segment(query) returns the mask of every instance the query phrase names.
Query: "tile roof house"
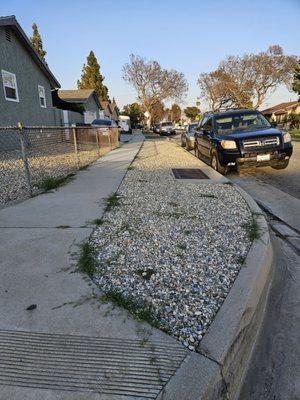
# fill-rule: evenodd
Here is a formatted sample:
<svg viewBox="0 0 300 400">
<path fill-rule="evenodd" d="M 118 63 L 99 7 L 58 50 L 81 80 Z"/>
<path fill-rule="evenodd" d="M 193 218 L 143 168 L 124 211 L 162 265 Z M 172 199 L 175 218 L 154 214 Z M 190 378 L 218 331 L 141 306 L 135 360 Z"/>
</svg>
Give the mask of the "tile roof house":
<svg viewBox="0 0 300 400">
<path fill-rule="evenodd" d="M 101 106 L 96 93 L 93 89 L 78 89 L 76 90 L 58 90 L 57 94 L 58 96 L 58 101 L 56 100 L 57 107 L 62 109 L 62 123 L 65 125 L 70 125 L 78 123 L 91 123 L 95 119 L 100 117 L 100 112 Z M 63 104 L 59 105 L 59 100 L 63 100 Z M 77 113 L 74 105 L 78 107 Z M 71 104 L 71 108 L 67 106 Z"/>
<path fill-rule="evenodd" d="M 286 102 L 278 104 L 272 107 L 266 109 L 261 112 L 269 119 L 271 119 L 278 122 L 278 123 L 285 122 L 288 115 L 292 112 L 297 113 L 295 114 L 300 114 L 300 102 L 298 101 L 294 101 L 290 102 Z"/>
<path fill-rule="evenodd" d="M 0 91 L 0 125 L 16 125 L 19 121 L 26 125 L 59 125 L 59 120 L 57 110 L 53 107 L 51 91 L 56 88 L 60 88 L 60 84 L 50 70 L 48 65 L 39 55 L 14 16 L 7 16 L 5 17 L 0 17 L 0 84 L 2 87 Z"/>
</svg>

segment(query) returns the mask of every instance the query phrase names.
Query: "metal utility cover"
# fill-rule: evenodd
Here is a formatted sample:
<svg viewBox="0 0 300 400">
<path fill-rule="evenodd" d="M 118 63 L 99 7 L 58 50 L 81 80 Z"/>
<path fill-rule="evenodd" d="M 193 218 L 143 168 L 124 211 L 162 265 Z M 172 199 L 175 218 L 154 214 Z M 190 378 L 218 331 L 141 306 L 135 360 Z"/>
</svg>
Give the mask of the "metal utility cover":
<svg viewBox="0 0 300 400">
<path fill-rule="evenodd" d="M 176 179 L 209 179 L 209 178 L 204 172 L 197 168 L 183 168 L 179 169 L 172 169 L 173 174 Z"/>
</svg>

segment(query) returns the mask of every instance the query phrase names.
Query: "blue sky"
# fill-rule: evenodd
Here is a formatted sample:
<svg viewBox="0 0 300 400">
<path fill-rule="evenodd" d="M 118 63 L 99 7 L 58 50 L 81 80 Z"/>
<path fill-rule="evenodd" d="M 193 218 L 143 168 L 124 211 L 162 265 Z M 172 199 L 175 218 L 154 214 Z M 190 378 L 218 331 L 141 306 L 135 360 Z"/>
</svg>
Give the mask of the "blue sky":
<svg viewBox="0 0 300 400">
<path fill-rule="evenodd" d="M 135 101 L 137 95 L 122 78 L 122 67 L 128 60 L 131 53 L 159 61 L 163 67 L 176 69 L 184 73 L 189 83 L 189 91 L 185 105 L 194 105 L 199 94 L 197 79 L 201 72 L 208 72 L 216 68 L 219 62 L 226 56 L 266 50 L 269 45 L 278 44 L 282 46 L 287 54 L 300 55 L 300 0 L 239 0 L 187 0 L 183 1 L 173 0 L 123 0 L 85 0 L 50 0 L 39 1 L 27 0 L 0 0 L 0 15 L 15 15 L 26 33 L 30 36 L 32 23 L 37 22 L 47 54 L 46 59 L 50 68 L 65 89 L 75 88 L 83 65 L 90 50 L 94 50 L 100 64 L 110 96 L 115 97 L 120 106 Z M 281 87 L 277 92 L 266 100 L 266 106 L 296 98 L 294 94 Z"/>
</svg>

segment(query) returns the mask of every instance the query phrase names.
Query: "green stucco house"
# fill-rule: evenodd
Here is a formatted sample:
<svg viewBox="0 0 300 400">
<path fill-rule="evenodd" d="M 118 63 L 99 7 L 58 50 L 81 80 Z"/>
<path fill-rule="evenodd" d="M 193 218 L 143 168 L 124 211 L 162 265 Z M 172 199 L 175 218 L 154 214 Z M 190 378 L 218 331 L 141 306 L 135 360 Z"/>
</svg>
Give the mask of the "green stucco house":
<svg viewBox="0 0 300 400">
<path fill-rule="evenodd" d="M 57 109 L 53 107 L 51 90 L 60 88 L 60 84 L 54 76 L 45 62 L 38 54 L 14 16 L 8 17 L 0 17 L 0 122 L 0 126 L 11 126 L 21 122 L 25 125 L 30 126 L 52 126 L 61 125 L 60 114 Z"/>
</svg>

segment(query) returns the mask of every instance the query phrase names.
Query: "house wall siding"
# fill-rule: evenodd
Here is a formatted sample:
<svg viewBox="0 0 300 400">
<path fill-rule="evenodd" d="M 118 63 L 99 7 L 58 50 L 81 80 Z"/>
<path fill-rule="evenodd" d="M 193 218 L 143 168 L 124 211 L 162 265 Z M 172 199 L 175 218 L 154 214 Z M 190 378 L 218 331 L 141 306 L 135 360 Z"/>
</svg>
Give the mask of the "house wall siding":
<svg viewBox="0 0 300 400">
<path fill-rule="evenodd" d="M 0 121 L 0 126 L 11 125 L 16 125 L 19 121 L 26 125 L 43 125 L 47 126 L 54 125 L 59 125 L 59 119 L 56 110 L 52 107 L 51 86 L 47 77 L 37 65 L 12 30 L 10 30 L 11 41 L 6 40 L 5 27 L 0 27 Z M 4 93 L 1 70 L 5 70 L 16 75 L 19 99 L 19 102 L 15 102 L 6 100 Z M 41 107 L 38 92 L 38 85 L 45 87 L 46 104 L 46 108 Z"/>
<path fill-rule="evenodd" d="M 96 112 L 96 118 L 99 118 L 99 108 L 94 98 L 95 97 L 91 95 L 88 99 L 86 103 L 84 105 L 85 110 L 88 111 L 92 112 Z"/>
</svg>

